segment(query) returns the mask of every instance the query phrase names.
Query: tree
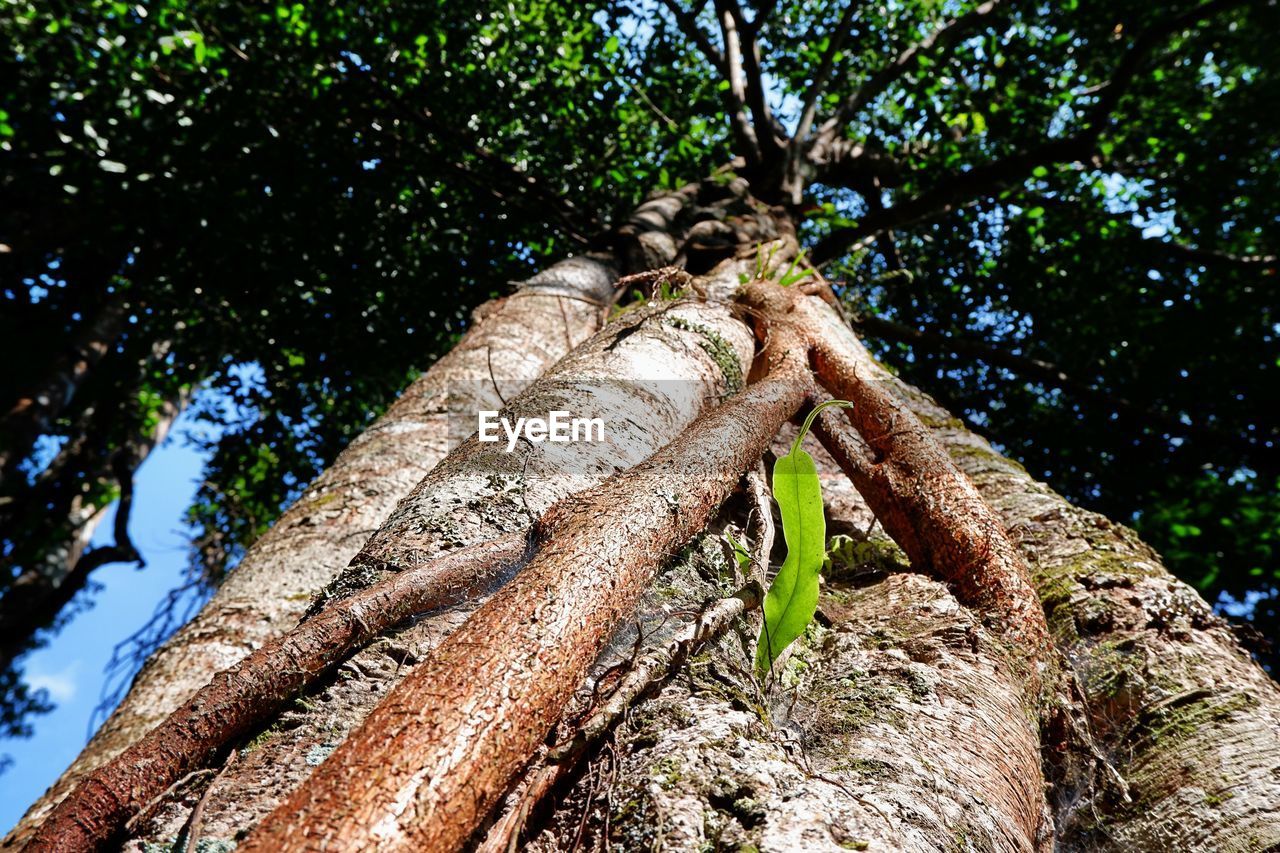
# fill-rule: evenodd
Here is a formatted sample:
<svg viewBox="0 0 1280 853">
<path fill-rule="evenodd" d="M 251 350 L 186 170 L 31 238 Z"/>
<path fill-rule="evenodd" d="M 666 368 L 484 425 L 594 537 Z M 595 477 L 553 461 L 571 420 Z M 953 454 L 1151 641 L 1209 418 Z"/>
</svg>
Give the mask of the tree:
<svg viewBox="0 0 1280 853">
<path fill-rule="evenodd" d="M 449 157 L 422 158 L 443 211 L 460 176 L 476 182 L 461 248 L 489 246 L 478 260 L 533 247 L 487 222 L 485 192 L 533 199 L 519 227 L 562 232 L 586 254 L 479 315 L 470 332 L 257 543 L 261 521 L 237 530 L 236 502 L 285 503 L 277 482 L 202 504 L 245 554 L 206 612 L 143 671 L 118 715 L 8 841 L 89 847 L 117 837 L 299 848 L 320 842 L 434 847 L 607 844 L 940 847 L 958 842 L 996 849 L 1272 846 L 1280 840 L 1276 790 L 1280 693 L 1222 622 L 1133 532 L 1062 500 L 868 355 L 842 318 L 908 352 L 903 374 L 929 383 L 1073 497 L 1132 514 L 1171 544 L 1209 536 L 1223 548 L 1201 581 L 1226 590 L 1229 556 L 1250 548 L 1252 579 L 1274 571 L 1268 536 L 1250 534 L 1270 505 L 1276 428 L 1259 414 L 1275 352 L 1262 278 L 1274 270 L 1264 180 L 1274 168 L 1276 128 L 1263 109 L 1275 72 L 1258 38 L 1275 8 L 1215 1 L 1179 9 L 1034 7 L 992 2 L 957 10 L 853 5 L 821 11 L 719 0 L 709 8 L 439 10 L 440 19 L 282 7 L 273 15 L 103 9 L 70 26 L 132 39 L 182 22 L 189 101 L 215 117 L 203 156 L 258 133 L 270 81 L 299 85 L 287 115 L 319 131 L 331 115 L 354 137 L 300 146 L 317 168 L 393 147 L 407 126 Z M 763 683 L 751 674 L 752 615 L 774 537 L 764 478 L 750 473 L 785 421 L 832 393 L 853 401 L 852 414 L 817 418 L 833 539 L 818 623 Z M 630 425 L 626 442 L 580 468 L 536 445 L 518 463 L 470 439 L 441 459 L 440 387 L 464 380 L 519 414 L 596 404 Z M 408 163 L 347 171 L 344 184 L 291 184 L 316 195 L 320 245 L 361 221 L 346 205 L 367 182 L 370 210 L 404 194 Z M 208 277 L 205 256 L 172 237 L 147 251 L 152 271 L 106 287 L 176 303 L 175 269 Z M 619 270 L 642 301 L 588 341 Z M 359 226 L 373 258 L 413 219 L 404 208 Z M 259 199 L 197 186 L 249 232 Z M 351 490 L 350 474 L 396 459 L 377 498 Z M 50 375 L 94 375 L 106 358 L 52 356 Z M 233 296 L 289 307 L 316 299 L 274 286 Z M 49 261 L 32 225 L 14 255 L 31 270 Z M 313 393 L 304 381 L 265 420 L 322 417 L 290 404 Z M 684 380 L 620 398 L 601 389 L 657 376 Z M 747 537 L 755 552 L 744 565 L 722 548 L 725 529 Z M 140 71 L 90 51 L 95 80 Z M 506 380 L 533 378 L 566 350 L 573 353 L 519 395 L 503 398 Z M 269 280 L 277 241 L 267 241 L 249 280 Z M 444 254 L 432 234 L 389 257 Z M 172 125 L 137 128 L 163 158 Z M 12 152 L 39 153 L 13 111 Z M 43 13 L 26 10 L 11 25 L 31 40 Z M 85 170 L 122 175 L 101 145 Z M 424 106 L 414 100 L 433 81 L 454 97 Z M 318 277 L 335 282 L 349 265 L 318 258 Z M 310 557 L 307 526 L 320 520 L 323 560 Z M 214 324 L 239 304 L 225 296 L 200 319 Z M 659 191 L 628 216 L 616 207 L 655 185 Z M 285 351 L 310 362 L 315 329 Z M 510 83 L 530 102 L 486 103 Z M 43 425 L 65 415 L 36 391 Z M 36 42 L 57 55 L 60 18 Z M 358 280 L 326 296 L 368 300 Z M 808 259 L 850 277 L 830 287 Z M 707 178 L 683 187 L 670 177 L 696 169 Z M 221 339 L 184 344 L 221 354 Z M 519 363 L 537 335 L 542 357 Z"/>
</svg>

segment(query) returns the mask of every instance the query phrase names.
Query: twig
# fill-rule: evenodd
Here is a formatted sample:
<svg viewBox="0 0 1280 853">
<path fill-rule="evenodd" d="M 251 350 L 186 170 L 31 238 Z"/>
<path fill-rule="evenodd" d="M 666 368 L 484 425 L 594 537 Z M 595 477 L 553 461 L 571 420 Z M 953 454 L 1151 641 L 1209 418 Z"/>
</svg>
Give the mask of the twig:
<svg viewBox="0 0 1280 853">
<path fill-rule="evenodd" d="M 205 807 L 217 782 L 225 775 L 238 758 L 239 752 L 233 749 L 229 754 L 225 763 L 206 787 L 191 814 L 187 824 L 187 842 L 185 846 L 186 853 L 198 853 L 200 840 L 202 832 L 202 822 Z"/>
</svg>

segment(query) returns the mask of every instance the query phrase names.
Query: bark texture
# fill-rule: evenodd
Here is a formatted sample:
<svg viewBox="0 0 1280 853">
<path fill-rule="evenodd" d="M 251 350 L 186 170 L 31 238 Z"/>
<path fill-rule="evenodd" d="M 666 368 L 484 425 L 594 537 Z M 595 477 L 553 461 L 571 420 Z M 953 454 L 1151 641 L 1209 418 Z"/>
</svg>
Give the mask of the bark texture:
<svg viewBox="0 0 1280 853">
<path fill-rule="evenodd" d="M 749 334 L 724 306 L 665 302 L 647 310 L 630 312 L 512 400 L 503 413 L 509 417 L 546 413 L 548 407 L 601 413 L 610 427 L 607 441 L 567 468 L 555 445 L 540 444 L 527 454 L 468 439 L 415 488 L 351 564 L 330 586 L 321 600 L 346 597 L 382 579 L 465 545 L 488 541 L 528 527 L 532 517 L 562 497 L 647 457 L 707 406 L 719 400 L 730 382 L 739 381 L 752 349 Z M 295 707 L 253 740 L 201 797 L 203 834 L 207 841 L 234 841 L 311 773 L 415 663 L 461 622 L 474 604 L 423 619 L 361 652 L 344 665 L 335 678 L 304 694 Z M 153 839 L 167 843 L 180 836 L 192 810 L 191 791 L 180 789 L 154 807 L 154 815 L 131 832 L 139 844 Z M 645 382 L 656 374 L 662 381 Z"/>
<path fill-rule="evenodd" d="M 937 581 L 908 569 L 905 555 L 874 526 L 871 511 L 834 462 L 811 437 L 805 443 L 820 468 L 830 531 L 853 542 L 826 574 L 818 618 L 784 663 L 779 688 L 766 700 L 750 676 L 759 619 L 744 621 L 699 652 L 651 700 L 633 708 L 609 744 L 590 756 L 546 813 L 531 816 L 521 842 L 531 851 L 616 849 L 625 850 L 1035 850 L 1045 844 L 1038 733 L 1023 704 L 1023 684 L 1004 641 Z M 601 657 L 588 696 L 615 666 L 625 666 L 636 657 L 635 638 L 661 648 L 669 632 L 693 620 L 704 600 L 742 578 L 715 534 L 704 537 L 665 570 L 646 597 L 634 630 Z M 786 453 L 793 431 L 775 441 L 775 453 Z"/>
<path fill-rule="evenodd" d="M 777 353 L 778 366 L 762 381 L 710 412 L 657 455 L 575 498 L 555 505 L 537 524 L 538 551 L 528 566 L 481 608 L 420 667 L 413 671 L 306 784 L 263 823 L 240 848 L 249 851 L 322 849 L 453 850 L 468 838 L 550 729 L 621 621 L 628 618 L 660 564 L 703 528 L 735 484 L 806 397 L 801 352 Z"/>
<path fill-rule="evenodd" d="M 1057 786 L 1051 793 L 1059 816 L 1059 845 L 1069 850 L 1270 850 L 1280 843 L 1280 688 L 1241 646 L 1227 625 L 1192 588 L 1170 575 L 1156 553 L 1131 530 L 1073 505 L 996 451 L 928 397 L 879 368 L 879 376 L 936 434 L 998 515 L 1025 556 L 1055 638 L 1080 679 L 1098 746 L 1127 784 L 1129 801 L 1113 792 Z"/>
<path fill-rule="evenodd" d="M 303 614 L 313 595 L 343 569 L 402 496 L 446 454 L 448 443 L 448 397 L 451 388 L 469 390 L 483 398 L 475 401 L 496 408 L 501 403 L 488 380 L 491 374 L 508 380 L 531 380 L 599 327 L 617 274 L 606 261 L 580 258 L 566 261 L 533 278 L 512 296 L 486 304 L 477 313 L 476 323 L 458 346 L 412 384 L 381 418 L 350 445 L 246 555 L 205 608 L 146 663 L 124 701 L 60 780 L 36 803 L 3 844 L 15 848 L 84 775 L 122 751 L 170 713 L 213 676 L 287 628 Z"/>
<path fill-rule="evenodd" d="M 215 678 L 141 740 L 83 780 L 50 814 L 24 849 L 73 851 L 97 849 L 112 840 L 129 821 L 189 771 L 203 769 L 233 743 L 272 718 L 291 698 L 362 645 L 406 618 L 478 595 L 516 567 L 527 551 L 524 536 L 513 535 L 454 552 L 418 569 L 401 572 L 386 581 L 334 603 L 283 636 L 273 640 Z"/>
</svg>

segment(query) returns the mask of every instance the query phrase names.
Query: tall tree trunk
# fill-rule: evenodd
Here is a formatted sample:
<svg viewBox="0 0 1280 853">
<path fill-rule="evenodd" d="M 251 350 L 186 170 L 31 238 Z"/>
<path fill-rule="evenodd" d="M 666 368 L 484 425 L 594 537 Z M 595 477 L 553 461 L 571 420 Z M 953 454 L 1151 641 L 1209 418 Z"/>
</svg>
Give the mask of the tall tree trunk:
<svg viewBox="0 0 1280 853">
<path fill-rule="evenodd" d="M 1082 732 L 1055 732 L 1067 715 L 1045 715 L 1029 693 L 1025 650 L 1012 646 L 997 613 L 976 610 L 963 582 L 946 586 L 877 533 L 865 501 L 817 448 L 831 531 L 851 538 L 833 553 L 816 623 L 778 665 L 780 686 L 764 694 L 751 675 L 756 618 L 721 620 L 705 646 L 681 645 L 669 677 L 623 697 L 631 712 L 599 717 L 622 673 L 634 672 L 751 579 L 718 535 L 728 525 L 766 551 L 769 537 L 756 500 L 731 501 L 701 537 L 655 579 L 567 705 L 549 748 L 540 751 L 467 846 L 500 850 L 521 839 L 532 849 L 906 849 L 1070 850 L 1269 849 L 1280 843 L 1280 691 L 1240 648 L 1222 622 L 1129 531 L 1072 506 L 988 446 L 923 394 L 879 370 L 833 309 L 813 310 L 809 333 L 841 350 L 927 424 L 1003 523 L 1030 571 L 1057 642 L 1080 685 L 1054 680 L 1049 704 L 1086 708 Z M 712 303 L 658 304 L 612 325 L 510 404 L 511 413 L 540 411 L 604 382 L 640 378 L 646 364 L 696 384 L 699 394 L 638 394 L 612 402 L 635 430 L 571 482 L 556 480 L 557 459 L 540 449 L 518 465 L 467 441 L 413 489 L 325 592 L 317 607 L 462 547 L 519 531 L 555 501 L 643 458 L 687 425 L 748 356 L 745 324 L 714 303 L 759 270 L 752 256 L 760 242 L 792 234 L 790 224 L 742 199 L 700 211 L 676 255 L 694 265 L 737 255 L 693 289 Z M 136 749 L 139 760 L 85 793 L 86 811 L 63 813 L 66 839 L 106 837 L 96 818 L 142 811 L 126 828 L 131 850 L 156 842 L 231 845 L 260 827 L 250 844 L 318 845 L 296 818 L 308 802 L 326 804 L 315 826 L 338 819 L 333 781 L 381 746 L 370 735 L 404 720 L 403 745 L 413 746 L 412 723 L 438 713 L 421 673 L 455 674 L 472 666 L 465 653 L 515 626 L 474 622 L 441 658 L 434 652 L 476 607 L 476 603 L 417 619 L 350 657 L 234 752 L 201 746 L 225 761 L 201 771 L 178 751 L 183 719 Z M 407 807 L 422 808 L 421 790 L 449 779 L 408 772 L 386 821 L 343 837 L 436 837 L 437 828 L 401 823 Z M 265 571 L 241 592 L 240 608 L 262 607 L 279 592 Z M 350 778 L 353 814 L 384 781 L 380 767 Z M 552 588 L 541 570 L 499 599 L 510 607 Z M 500 773 L 458 796 L 459 811 L 483 812 Z M 545 719 L 545 707 L 524 709 L 490 684 L 472 684 L 490 703 Z M 413 708 L 384 704 L 371 727 L 348 739 L 391 691 L 421 700 Z M 165 708 L 164 684 L 182 677 L 171 664 L 154 674 L 151 700 Z M 295 587 L 301 599 L 338 572 L 331 564 Z M 235 677 L 213 683 L 208 699 L 232 703 Z M 556 624 L 598 641 L 597 629 L 570 617 Z M 560 649 L 548 658 L 578 666 L 580 649 Z M 523 685 L 511 688 L 558 696 L 564 685 Z M 165 782 L 138 775 L 137 767 L 165 768 Z M 35 811 L 7 844 L 28 838 Z M 234 610 L 223 612 L 237 630 L 252 631 Z M 306 781 L 345 742 L 329 769 Z M 548 616 L 560 614 L 561 595 L 548 601 Z M 493 722 L 487 711 L 476 718 L 477 732 Z"/>
<path fill-rule="evenodd" d="M 481 305 L 462 341 L 407 389 L 386 413 L 353 442 L 254 545 L 200 613 L 150 658 L 120 705 L 69 768 L 5 839 L 5 847 L 16 847 L 83 776 L 121 752 L 214 676 L 295 623 L 317 593 L 340 573 L 404 496 L 447 454 L 450 441 L 449 408 L 499 408 L 504 396 L 537 376 L 600 328 L 612 302 L 619 268 L 626 264 L 660 266 L 674 260 L 676 240 L 668 234 L 693 191 L 689 188 L 648 199 L 618 231 L 625 258 L 586 256 L 564 260 L 523 283 L 513 294 Z"/>
</svg>

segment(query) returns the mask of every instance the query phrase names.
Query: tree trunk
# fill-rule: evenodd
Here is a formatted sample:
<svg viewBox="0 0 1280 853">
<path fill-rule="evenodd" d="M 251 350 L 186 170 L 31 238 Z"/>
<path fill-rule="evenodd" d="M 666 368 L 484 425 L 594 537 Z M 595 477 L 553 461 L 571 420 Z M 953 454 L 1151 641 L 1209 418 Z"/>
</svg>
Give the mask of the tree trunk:
<svg viewBox="0 0 1280 853">
<path fill-rule="evenodd" d="M 497 409 L 505 386 L 529 382 L 600 327 L 612 301 L 620 262 L 611 256 L 584 256 L 563 261 L 523 283 L 513 295 L 488 302 L 476 310 L 473 324 L 460 343 L 413 383 L 380 419 L 353 442 L 252 548 L 198 615 L 150 658 L 120 705 L 60 779 L 29 811 L 5 840 L 5 847 L 16 847 L 83 776 L 121 752 L 169 714 L 213 676 L 292 625 L 305 612 L 314 595 L 337 576 L 396 505 L 449 450 L 449 405 Z M 658 266 L 674 259 L 674 238 L 663 239 L 688 199 L 688 190 L 656 196 L 640 206 L 619 231 L 627 262 Z"/>
<path fill-rule="evenodd" d="M 833 547 L 816 622 L 779 662 L 776 686 L 766 693 L 751 675 L 758 616 L 720 619 L 709 636 L 690 629 L 752 579 L 724 544 L 725 528 L 767 553 L 770 537 L 756 499 L 731 499 L 709 525 L 684 523 L 681 495 L 669 496 L 680 538 L 704 526 L 704 532 L 649 583 L 643 573 L 612 574 L 625 543 L 610 526 L 604 555 L 592 551 L 589 525 L 570 523 L 580 562 L 552 553 L 498 596 L 416 619 L 340 662 L 254 737 L 215 750 L 223 764 L 200 768 L 156 741 L 129 752 L 165 768 L 164 781 L 117 774 L 64 811 L 45 849 L 78 849 L 114 831 L 96 820 L 114 808 L 134 851 L 152 844 L 230 845 L 310 847 L 340 836 L 354 849 L 381 841 L 456 840 L 476 816 L 489 818 L 464 846 L 495 851 L 522 842 L 530 849 L 989 850 L 1268 850 L 1280 844 L 1280 692 L 1193 591 L 1171 577 L 1132 532 L 1072 506 L 993 450 L 925 395 L 877 368 L 833 309 L 811 309 L 808 333 L 844 352 L 927 425 L 1005 527 L 1028 569 L 1067 669 L 1043 705 L 1011 628 L 958 577 L 942 584 L 927 552 L 904 553 L 878 532 L 867 502 L 811 438 L 824 486 Z M 695 269 L 731 257 L 692 289 L 708 301 L 658 302 L 611 325 L 507 405 L 513 415 L 591 404 L 609 407 L 608 423 L 630 424 L 617 445 L 571 469 L 544 444 L 513 458 L 468 440 L 423 478 L 361 549 L 324 538 L 325 551 L 309 553 L 299 528 L 323 495 L 309 492 L 270 535 L 290 536 L 257 573 L 244 573 L 237 598 L 223 592 L 197 625 L 214 640 L 198 670 L 204 675 L 245 655 L 244 635 L 261 644 L 301 613 L 311 592 L 330 582 L 315 608 L 462 548 L 522 531 L 558 499 L 549 524 L 576 517 L 571 495 L 645 459 L 716 402 L 750 357 L 746 324 L 717 303 L 761 269 L 754 256 L 761 243 L 793 235 L 789 222 L 730 188 L 721 203 L 704 185 L 683 244 L 670 253 Z M 63 779 L 54 795 L 123 747 L 191 691 L 176 641 L 138 679 L 119 726 Z M 446 765 L 476 748 L 470 741 L 420 740 L 413 726 L 457 727 L 435 689 L 484 699 L 474 723 L 503 758 L 427 776 L 412 756 Z M 620 679 L 686 635 L 666 677 L 622 695 L 631 712 L 600 716 Z M 409 427 L 375 433 L 366 442 L 384 441 L 368 466 L 422 463 Z M 616 584 L 619 612 L 575 609 L 578 592 Z M 601 525 L 621 506 L 645 515 L 644 495 L 602 490 Z M 578 644 L 547 647 L 527 671 L 542 617 Z M 686 382 L 623 395 L 602 390 L 649 377 L 652 371 Z M 650 558 L 676 540 L 647 527 L 636 548 Z M 340 509 L 370 528 L 380 521 L 361 512 L 369 497 L 351 491 Z M 51 794 L 5 843 L 24 841 L 55 799 Z M 442 817 L 424 790 L 463 785 Z M 1045 707 L 1084 708 L 1079 731 L 1057 731 L 1077 718 L 1040 712 Z M 489 805 L 530 750 L 534 757 L 494 807 Z M 546 748 L 537 747 L 558 703 L 564 705 Z M 521 720 L 508 738 L 489 712 Z M 706 495 L 724 491 L 724 465 L 717 465 Z M 273 570 L 295 575 L 289 603 Z M 355 557 L 340 575 L 331 552 Z M 394 780 L 392 801 L 369 796 Z M 889 532 L 910 536 L 909 524 L 896 517 Z M 705 419 L 684 435 L 707 439 Z M 494 637 L 509 635 L 517 645 L 490 646 Z M 519 610 L 518 621 L 482 621 Z M 531 332 L 507 327 L 508 342 Z"/>
</svg>

